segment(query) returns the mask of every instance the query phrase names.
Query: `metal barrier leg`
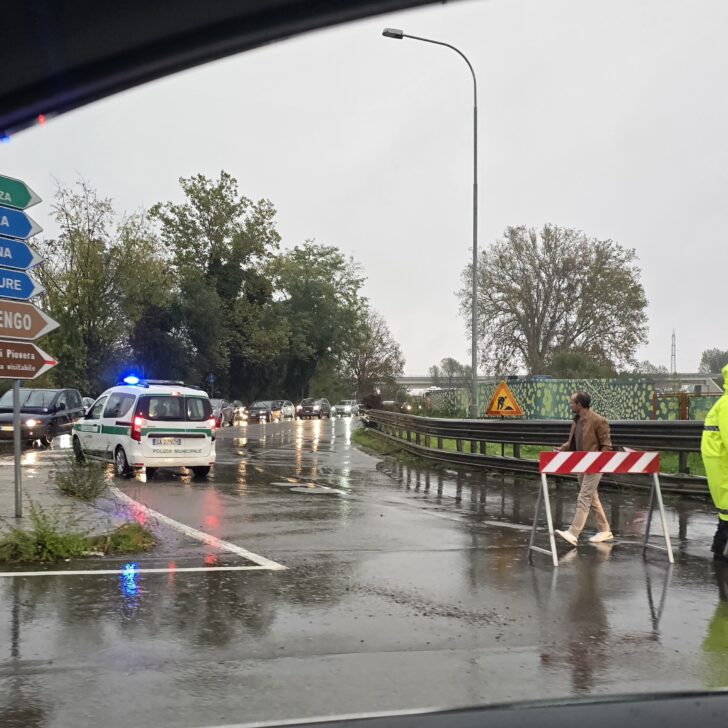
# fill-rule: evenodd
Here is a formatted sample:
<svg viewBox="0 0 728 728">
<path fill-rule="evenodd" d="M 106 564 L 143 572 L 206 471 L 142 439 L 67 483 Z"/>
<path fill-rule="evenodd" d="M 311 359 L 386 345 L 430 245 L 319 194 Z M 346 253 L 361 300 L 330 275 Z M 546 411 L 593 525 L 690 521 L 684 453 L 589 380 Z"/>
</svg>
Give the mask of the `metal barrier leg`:
<svg viewBox="0 0 728 728">
<path fill-rule="evenodd" d="M 553 566 L 558 568 L 558 557 L 556 549 L 555 538 L 552 519 L 546 474 L 542 472 L 542 483 L 539 492 L 534 520 L 529 546 L 529 561 L 532 552 L 535 551 L 550 555 L 552 559 Z M 546 512 L 547 525 L 549 534 L 550 550 L 545 549 L 535 545 L 535 538 L 542 495 Z"/>
<path fill-rule="evenodd" d="M 646 556 L 651 528 L 651 523 L 653 514 L 655 495 L 655 491 L 654 480 L 650 492 L 650 497 L 646 522 L 645 527 L 645 532 L 643 544 L 643 557 Z"/>
<path fill-rule="evenodd" d="M 542 496 L 542 486 L 540 486 L 539 489 L 536 506 L 535 508 L 533 524 L 530 537 L 529 546 L 529 562 L 531 559 L 532 552 L 535 542 L 536 533 L 541 504 Z"/>
<path fill-rule="evenodd" d="M 669 563 L 674 565 L 674 558 L 662 496 L 660 486 L 658 473 L 653 473 L 653 485 L 651 495 L 649 512 L 645 532 L 645 540 L 643 546 L 643 554 L 645 554 L 647 548 L 652 548 L 666 551 Z M 654 504 L 655 499 L 657 501 L 665 543 L 665 547 L 661 547 L 654 544 L 649 543 L 650 528 Z"/>
<path fill-rule="evenodd" d="M 658 474 L 654 473 L 653 475 L 657 498 L 665 541 L 665 549 L 668 554 L 669 563 L 674 564 L 674 558 L 668 529 L 668 525 L 662 497 Z"/>
<path fill-rule="evenodd" d="M 546 474 L 542 472 L 542 480 L 544 495 L 544 500 L 546 512 L 552 558 L 554 567 L 558 566 L 558 558 L 556 549 L 554 529 L 553 526 L 548 489 Z"/>
</svg>

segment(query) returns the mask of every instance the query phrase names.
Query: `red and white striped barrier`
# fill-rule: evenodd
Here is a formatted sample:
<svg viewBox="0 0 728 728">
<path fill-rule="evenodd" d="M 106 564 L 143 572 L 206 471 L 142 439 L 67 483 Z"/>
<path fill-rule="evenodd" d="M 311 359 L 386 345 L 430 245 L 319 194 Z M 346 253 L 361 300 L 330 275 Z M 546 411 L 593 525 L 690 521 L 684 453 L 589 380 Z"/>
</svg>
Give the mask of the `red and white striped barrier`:
<svg viewBox="0 0 728 728">
<path fill-rule="evenodd" d="M 547 480 L 547 475 L 571 475 L 609 473 L 616 474 L 650 474 L 653 480 L 642 548 L 643 558 L 648 548 L 663 550 L 667 553 L 669 564 L 675 563 L 666 515 L 659 482 L 660 456 L 659 452 L 644 452 L 629 450 L 623 452 L 619 451 L 598 452 L 584 451 L 552 451 L 540 453 L 539 468 L 542 480 L 537 500 L 529 545 L 529 561 L 533 551 L 551 556 L 553 566 L 558 566 L 559 562 L 556 547 Z M 665 547 L 649 542 L 654 503 L 658 505 Z M 549 541 L 549 549 L 536 545 L 537 526 L 542 503 L 545 508 Z"/>
<path fill-rule="evenodd" d="M 660 454 L 656 452 L 644 452 L 632 451 L 626 452 L 556 451 L 556 452 L 540 452 L 540 473 L 554 475 L 611 473 L 620 474 L 650 474 L 659 473 L 660 463 Z"/>
</svg>

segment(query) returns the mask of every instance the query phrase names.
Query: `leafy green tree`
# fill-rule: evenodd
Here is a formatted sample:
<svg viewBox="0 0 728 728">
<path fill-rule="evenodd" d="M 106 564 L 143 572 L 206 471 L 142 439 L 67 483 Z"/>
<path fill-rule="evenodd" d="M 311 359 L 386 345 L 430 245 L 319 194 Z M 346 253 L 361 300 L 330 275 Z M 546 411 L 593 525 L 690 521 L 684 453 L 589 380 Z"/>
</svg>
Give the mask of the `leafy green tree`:
<svg viewBox="0 0 728 728">
<path fill-rule="evenodd" d="M 547 372 L 557 378 L 596 378 L 613 377 L 618 374 L 609 360 L 596 358 L 593 354 L 577 349 L 567 349 L 554 352 Z"/>
<path fill-rule="evenodd" d="M 62 327 L 44 341 L 44 347 L 61 361 L 43 380 L 76 386 L 87 394 L 96 394 L 132 367 L 148 377 L 178 379 L 202 385 L 210 372 L 216 375 L 216 391 L 246 400 L 261 396 L 297 398 L 308 393 L 334 398 L 353 396 L 353 391 L 391 386 L 402 367 L 402 354 L 382 318 L 370 311 L 361 291 L 364 279 L 357 264 L 335 247 L 307 242 L 280 255 L 274 207 L 267 199 L 254 202 L 239 194 L 237 181 L 224 170 L 216 180 L 199 175 L 179 180 L 185 197 L 181 203 L 159 203 L 149 212 L 122 216 L 83 179 L 70 188 L 58 185 L 54 210 L 60 231 L 57 237 L 40 242 L 46 261 L 39 274 L 48 292 L 43 304 Z"/>
<path fill-rule="evenodd" d="M 168 293 L 168 283 L 163 262 L 148 220 L 143 213 L 120 218 L 109 199 L 101 198 L 89 183 L 81 178 L 72 188 L 58 184 L 53 210 L 60 232 L 56 238 L 41 240 L 39 250 L 46 260 L 37 273 L 47 292 L 42 305 L 62 325 L 44 341 L 44 345 L 60 362 L 53 375 L 60 384 L 77 387 L 86 393 L 97 393 L 113 382 L 129 355 L 129 336 L 145 305 L 162 299 Z"/>
<path fill-rule="evenodd" d="M 703 351 L 702 353 L 698 371 L 702 373 L 720 373 L 723 367 L 728 364 L 728 350 L 722 350 L 717 348 L 714 348 Z"/>
<path fill-rule="evenodd" d="M 274 315 L 273 288 L 264 276 L 265 265 L 273 259 L 280 241 L 275 222 L 276 210 L 269 200 L 253 201 L 239 194 L 237 180 L 223 170 L 218 179 L 210 179 L 202 175 L 179 179 L 186 200 L 181 203 L 158 203 L 149 212 L 159 223 L 161 239 L 168 253 L 180 296 L 180 340 L 184 343 L 191 381 L 202 381 L 209 372 L 216 376 L 220 390 L 239 397 L 261 387 L 255 376 L 275 359 L 285 339 L 286 324 Z"/>
<path fill-rule="evenodd" d="M 144 377 L 178 380 L 188 380 L 191 366 L 187 356 L 191 345 L 184 340 L 184 334 L 182 328 L 182 312 L 177 305 L 166 306 L 149 305 L 143 311 L 134 328 L 130 341 L 131 348 L 134 353 L 134 366 Z"/>
<path fill-rule="evenodd" d="M 722 375 L 722 368 L 728 364 L 728 350 L 721 350 L 716 348 L 705 350 L 702 354 L 698 372 L 707 373 L 721 373 L 715 380 L 718 385 L 725 388 L 725 383 Z"/>
<path fill-rule="evenodd" d="M 646 341 L 647 328 L 646 299 L 635 252 L 611 240 L 593 239 L 576 230 L 546 224 L 540 232 L 524 226 L 507 228 L 503 238 L 481 253 L 477 271 L 479 288 L 478 300 L 480 357 L 487 370 L 499 374 L 523 368 L 530 373 L 543 373 L 546 369 L 557 350 L 577 349 L 597 360 L 605 359 L 620 367 L 634 364 L 634 354 L 638 346 Z M 463 272 L 464 287 L 459 293 L 462 314 L 470 322 L 472 265 Z"/>
<path fill-rule="evenodd" d="M 308 241 L 272 261 L 267 269 L 277 295 L 279 313 L 288 323 L 288 341 L 281 359 L 281 382 L 284 391 L 294 396 L 307 395 L 308 384 L 318 369 L 327 367 L 329 362 L 337 362 L 357 334 L 359 321 L 365 309 L 366 300 L 360 294 L 364 280 L 358 265 L 335 247 L 321 245 Z"/>
</svg>

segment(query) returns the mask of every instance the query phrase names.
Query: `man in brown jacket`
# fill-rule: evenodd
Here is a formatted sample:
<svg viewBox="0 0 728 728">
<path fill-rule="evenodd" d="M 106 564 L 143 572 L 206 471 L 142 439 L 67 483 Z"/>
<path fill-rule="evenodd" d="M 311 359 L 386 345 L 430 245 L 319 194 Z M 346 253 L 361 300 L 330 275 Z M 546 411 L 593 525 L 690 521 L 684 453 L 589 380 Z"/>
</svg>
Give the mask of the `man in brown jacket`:
<svg viewBox="0 0 728 728">
<path fill-rule="evenodd" d="M 608 451 L 612 449 L 610 430 L 608 422 L 590 409 L 591 403 L 591 396 L 584 392 L 575 392 L 570 399 L 570 407 L 574 416 L 568 441 L 558 449 L 562 451 Z M 556 530 L 556 534 L 572 545 L 576 545 L 580 534 L 586 522 L 591 509 L 597 521 L 598 532 L 588 540 L 593 543 L 598 543 L 613 540 L 613 535 L 598 494 L 598 487 L 602 474 L 585 474 L 577 476 L 580 486 L 575 515 L 572 523 L 567 530 Z"/>
</svg>

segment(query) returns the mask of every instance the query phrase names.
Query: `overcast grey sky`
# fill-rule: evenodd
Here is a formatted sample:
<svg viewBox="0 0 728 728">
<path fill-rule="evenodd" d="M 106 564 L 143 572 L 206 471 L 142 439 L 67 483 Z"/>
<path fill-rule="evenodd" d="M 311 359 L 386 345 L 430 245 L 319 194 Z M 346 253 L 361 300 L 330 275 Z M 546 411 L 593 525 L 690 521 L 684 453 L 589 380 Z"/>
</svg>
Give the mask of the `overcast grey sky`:
<svg viewBox="0 0 728 728">
<path fill-rule="evenodd" d="M 638 356 L 669 366 L 671 330 L 677 330 L 678 369 L 695 372 L 703 348 L 728 348 L 727 298 L 728 160 L 728 43 L 728 2 L 717 0 L 474 0 L 398 13 L 302 36 L 189 71 L 100 102 L 18 135 L 0 149 L 0 172 L 27 180 L 46 201 L 30 212 L 48 230 L 54 176 L 70 183 L 80 173 L 125 211 L 181 197 L 177 178 L 201 172 L 213 177 L 223 168 L 235 175 L 245 196 L 270 198 L 277 207 L 285 247 L 310 239 L 339 246 L 364 266 L 371 303 L 385 316 L 407 359 L 406 373 L 419 374 L 446 355 L 469 361 L 469 345 L 455 295 L 471 249 L 471 80 L 465 63 L 451 51 L 422 43 L 382 38 L 384 26 L 453 43 L 470 57 L 479 79 L 481 247 L 499 237 L 507 225 L 552 223 L 579 228 L 591 236 L 614 239 L 638 251 L 649 302 L 650 342 Z"/>
</svg>

